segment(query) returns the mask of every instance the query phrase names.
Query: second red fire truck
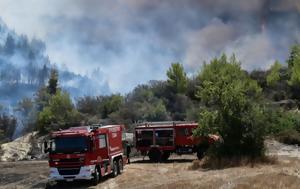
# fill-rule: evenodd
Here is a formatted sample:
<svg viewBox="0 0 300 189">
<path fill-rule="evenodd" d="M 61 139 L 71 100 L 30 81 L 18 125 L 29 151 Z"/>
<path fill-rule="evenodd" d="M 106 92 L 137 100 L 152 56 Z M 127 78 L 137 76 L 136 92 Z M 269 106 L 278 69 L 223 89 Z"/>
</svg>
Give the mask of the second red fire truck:
<svg viewBox="0 0 300 189">
<path fill-rule="evenodd" d="M 209 146 L 219 140 L 219 137 L 215 135 L 211 135 L 207 137 L 192 137 L 192 131 L 199 125 L 194 122 L 150 122 L 139 124 L 135 129 L 135 134 L 136 146 L 137 150 L 141 152 L 142 155 L 148 155 L 150 160 L 156 162 L 160 161 L 164 161 L 168 159 L 171 153 L 175 153 L 180 155 L 185 154 L 197 153 L 197 156 L 200 160 L 204 155 Z"/>
</svg>

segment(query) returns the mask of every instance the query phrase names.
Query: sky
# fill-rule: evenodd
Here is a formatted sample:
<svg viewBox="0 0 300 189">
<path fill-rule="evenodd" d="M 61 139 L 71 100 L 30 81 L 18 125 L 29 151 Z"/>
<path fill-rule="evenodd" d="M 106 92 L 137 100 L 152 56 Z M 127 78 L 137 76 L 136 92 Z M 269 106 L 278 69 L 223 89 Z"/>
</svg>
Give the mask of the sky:
<svg viewBox="0 0 300 189">
<path fill-rule="evenodd" d="M 260 69 L 267 69 L 276 59 L 284 63 L 291 45 L 300 42 L 300 1 L 296 0 L 163 0 L 55 0 L 48 1 L 44 0 L 0 0 L 0 16 L 5 23 L 18 34 L 22 34 L 43 40 L 46 44 L 47 48 L 46 52 L 52 62 L 61 67 L 83 75 L 87 74 L 97 78 L 95 69 L 99 76 L 99 80 L 106 80 L 111 91 L 125 93 L 130 91 L 138 84 L 145 83 L 150 80 L 157 80 L 166 79 L 166 71 L 172 62 L 181 62 L 190 75 L 197 73 L 204 61 L 208 61 L 222 53 L 230 54 L 234 53 L 241 62 L 242 68 L 247 70 Z"/>
</svg>

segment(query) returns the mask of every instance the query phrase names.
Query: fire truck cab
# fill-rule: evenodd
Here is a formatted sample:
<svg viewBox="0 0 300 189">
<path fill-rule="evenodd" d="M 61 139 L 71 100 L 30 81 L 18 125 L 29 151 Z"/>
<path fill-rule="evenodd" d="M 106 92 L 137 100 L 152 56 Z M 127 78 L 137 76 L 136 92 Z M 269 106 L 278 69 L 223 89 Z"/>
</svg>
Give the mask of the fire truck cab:
<svg viewBox="0 0 300 189">
<path fill-rule="evenodd" d="M 180 155 L 185 154 L 197 153 L 197 156 L 200 160 L 204 155 L 204 154 L 210 145 L 214 143 L 218 138 L 215 134 L 208 137 L 199 137 L 197 138 L 192 136 L 192 131 L 199 125 L 194 122 L 150 122 L 148 123 L 143 123 L 136 126 L 135 131 L 136 149 L 140 151 L 142 155 L 148 155 L 150 160 L 156 162 L 160 161 L 164 161 L 168 159 L 171 153 L 175 153 Z"/>
<path fill-rule="evenodd" d="M 66 130 L 57 131 L 52 133 L 48 148 L 48 143 L 44 143 L 45 152 L 49 152 L 50 180 L 59 181 L 87 180 L 91 180 L 96 185 L 103 176 L 110 174 L 114 177 L 122 173 L 124 163 L 127 159 L 123 156 L 122 135 L 123 125 L 109 125 L 105 126 L 95 126 L 73 127 Z"/>
</svg>

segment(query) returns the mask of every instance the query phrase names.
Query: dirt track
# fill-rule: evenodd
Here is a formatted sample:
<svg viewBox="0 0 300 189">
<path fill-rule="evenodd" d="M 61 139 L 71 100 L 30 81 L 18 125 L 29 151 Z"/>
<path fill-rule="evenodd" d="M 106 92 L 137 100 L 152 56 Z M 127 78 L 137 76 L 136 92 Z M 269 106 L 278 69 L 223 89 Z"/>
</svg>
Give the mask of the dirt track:
<svg viewBox="0 0 300 189">
<path fill-rule="evenodd" d="M 115 188 L 130 188 L 134 189 L 145 188 L 172 188 L 223 188 L 273 188 L 299 188 L 300 184 L 300 161 L 299 157 L 286 156 L 286 154 L 278 153 L 279 164 L 273 165 L 261 165 L 253 167 L 243 167 L 231 168 L 220 170 L 197 170 L 195 171 L 187 169 L 195 158 L 193 155 L 178 156 L 171 156 L 171 160 L 166 163 L 153 164 L 136 158 L 132 164 L 126 166 L 124 173 L 115 178 L 106 178 L 96 186 L 92 186 L 87 182 L 80 182 L 68 183 L 61 185 L 56 185 L 51 188 L 102 188 L 106 189 Z M 5 188 L 9 189 L 16 188 L 45 188 L 47 183 L 48 169 L 47 161 L 25 161 L 23 162 L 12 162 L 0 163 L 0 188 Z M 281 150 L 276 148 L 279 146 L 277 144 L 271 151 L 273 154 Z M 289 149 L 286 151 L 296 154 L 294 150 Z M 300 151 L 297 147 L 297 152 Z"/>
</svg>

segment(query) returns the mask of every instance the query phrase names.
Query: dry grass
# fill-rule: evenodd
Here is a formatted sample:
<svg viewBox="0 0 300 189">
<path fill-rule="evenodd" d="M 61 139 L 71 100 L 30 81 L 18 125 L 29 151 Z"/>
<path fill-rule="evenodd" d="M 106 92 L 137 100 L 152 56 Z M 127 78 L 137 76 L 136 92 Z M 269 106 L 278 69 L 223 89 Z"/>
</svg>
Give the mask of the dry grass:
<svg viewBox="0 0 300 189">
<path fill-rule="evenodd" d="M 269 164 L 277 164 L 279 160 L 275 157 L 271 157 L 265 156 L 257 158 L 241 157 L 222 158 L 206 157 L 201 160 L 194 160 L 191 166 L 187 169 L 191 170 L 206 169 L 221 169 L 233 167 L 247 166 L 254 167 L 255 165 L 259 165 L 264 164 L 264 165 Z"/>
<path fill-rule="evenodd" d="M 300 180 L 297 176 L 289 175 L 282 173 L 271 173 L 269 174 L 262 174 L 252 177 L 243 178 L 239 180 L 236 184 L 234 188 L 241 189 L 255 188 L 256 189 L 275 189 L 280 188 L 280 189 L 284 188 L 293 189 L 297 189 L 299 188 Z"/>
</svg>

